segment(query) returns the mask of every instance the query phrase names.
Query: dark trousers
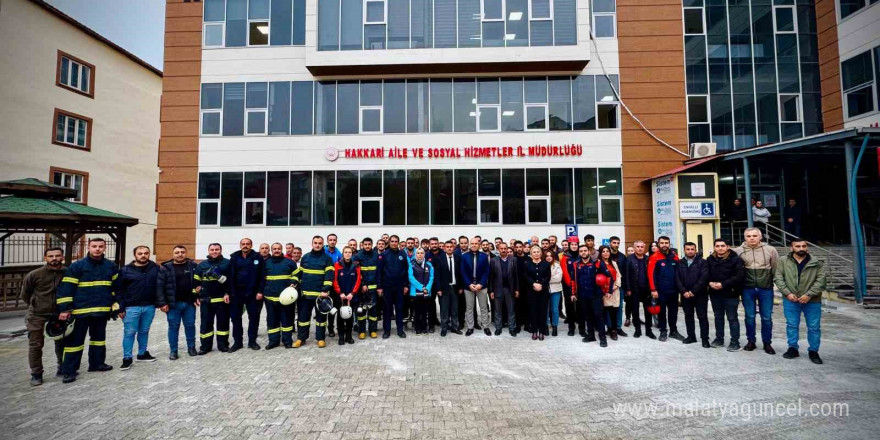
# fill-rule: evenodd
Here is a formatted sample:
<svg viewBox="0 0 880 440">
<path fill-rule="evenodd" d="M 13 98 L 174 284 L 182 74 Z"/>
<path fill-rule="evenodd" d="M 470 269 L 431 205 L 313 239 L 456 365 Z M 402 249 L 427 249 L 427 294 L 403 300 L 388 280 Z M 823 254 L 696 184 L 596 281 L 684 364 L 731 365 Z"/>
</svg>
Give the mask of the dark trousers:
<svg viewBox="0 0 880 440">
<path fill-rule="evenodd" d="M 465 326 L 465 322 L 466 302 L 463 293 L 461 294 L 455 293 L 458 295 L 457 308 L 458 328 L 462 328 Z M 476 315 L 474 317 L 474 321 L 478 322 Z"/>
<path fill-rule="evenodd" d="M 351 338 L 352 331 L 355 318 L 354 315 L 348 319 L 343 319 L 340 313 L 337 313 L 337 325 L 338 335 L 340 340 L 347 339 Z M 328 321 L 332 321 L 332 319 L 328 319 Z"/>
<path fill-rule="evenodd" d="M 585 294 L 578 294 L 577 299 L 578 315 L 587 325 L 587 336 L 593 336 L 596 331 L 598 331 L 600 340 L 605 340 L 606 336 L 604 317 L 604 307 L 603 300 L 601 295 Z"/>
<path fill-rule="evenodd" d="M 494 324 L 497 331 L 503 328 L 503 312 L 506 311 L 508 319 L 508 328 L 511 333 L 516 331 L 517 323 L 515 313 L 515 301 L 514 294 L 510 289 L 506 289 L 502 292 L 495 292 L 495 297 L 493 301 L 494 305 Z"/>
<path fill-rule="evenodd" d="M 232 333 L 234 344 L 243 345 L 243 332 L 242 317 L 246 309 L 249 321 L 247 332 L 249 345 L 256 343 L 261 311 L 263 306 L 262 300 L 256 300 L 255 296 L 246 298 L 239 296 L 230 296 L 229 312 L 232 324 Z"/>
<path fill-rule="evenodd" d="M 517 325 L 517 332 L 524 326 L 528 326 L 530 323 L 529 307 L 530 301 L 527 294 L 528 290 L 526 289 L 520 289 L 521 294 L 514 302 L 515 313 L 513 318 L 508 315 L 508 320 L 514 319 Z"/>
<path fill-rule="evenodd" d="M 579 331 L 584 331 L 584 323 L 585 319 L 579 316 L 579 309 L 583 307 L 575 301 L 572 301 L 570 289 L 564 289 L 563 294 L 563 299 L 565 307 L 565 311 L 566 317 L 565 322 L 568 323 L 570 329 L 578 327 Z"/>
<path fill-rule="evenodd" d="M 297 302 L 298 327 L 297 332 L 297 339 L 304 342 L 308 340 L 309 336 L 313 311 L 315 311 L 317 296 L 301 296 Z M 321 341 L 325 340 L 325 334 L 327 326 L 328 315 L 319 313 L 315 313 L 316 340 Z"/>
<path fill-rule="evenodd" d="M 684 316 L 687 334 L 688 338 L 696 339 L 695 332 L 694 312 L 696 311 L 697 319 L 699 320 L 700 332 L 700 339 L 703 341 L 709 341 L 709 326 L 707 314 L 708 301 L 709 299 L 707 293 L 689 298 L 682 297 L 682 307 L 684 311 Z"/>
<path fill-rule="evenodd" d="M 625 309 L 625 319 L 631 320 L 634 314 L 638 317 L 638 312 L 637 310 L 639 306 L 637 295 L 635 294 L 628 296 L 625 295 L 625 292 L 621 291 L 621 294 L 624 295 Z"/>
<path fill-rule="evenodd" d="M 429 295 L 418 295 L 412 297 L 414 312 L 413 326 L 415 331 L 420 332 L 426 332 L 428 325 L 428 307 L 433 304 L 433 297 Z"/>
<path fill-rule="evenodd" d="M 604 313 L 608 318 L 606 319 L 607 325 L 607 330 L 609 333 L 617 330 L 617 319 L 618 307 L 604 306 Z M 605 319 L 605 316 L 602 317 Z"/>
<path fill-rule="evenodd" d="M 459 324 L 459 302 L 458 293 L 454 287 L 448 285 L 443 287 L 442 292 L 444 293 L 439 297 L 440 307 L 440 322 L 441 330 L 457 329 Z"/>
<path fill-rule="evenodd" d="M 726 316 L 730 329 L 730 341 L 738 343 L 740 335 L 740 329 L 737 312 L 740 300 L 736 297 L 732 298 L 723 296 L 722 294 L 711 294 L 709 295 L 713 310 L 715 325 L 715 339 L 723 342 L 725 335 L 725 330 L 724 321 Z"/>
<path fill-rule="evenodd" d="M 292 337 L 294 326 L 294 315 L 295 313 L 293 305 L 283 305 L 278 301 L 266 300 L 267 327 L 268 343 L 274 345 L 281 343 L 288 345 L 293 343 Z"/>
<path fill-rule="evenodd" d="M 222 298 L 205 299 L 201 304 L 200 309 L 200 335 L 201 349 L 207 351 L 213 349 L 213 340 L 216 334 L 217 344 L 219 349 L 225 349 L 229 347 L 229 327 L 230 323 L 229 312 L 229 305 L 223 302 Z M 214 324 L 216 318 L 216 332 Z"/>
<path fill-rule="evenodd" d="M 403 321 L 404 314 L 403 310 L 404 304 L 404 296 L 402 286 L 390 286 L 383 290 L 384 303 L 383 318 L 383 329 L 385 333 L 391 333 L 391 323 L 392 313 L 394 317 L 398 334 L 405 331 Z"/>
<path fill-rule="evenodd" d="M 379 317 L 381 313 L 380 300 L 375 290 L 368 290 L 365 297 L 367 300 L 361 303 L 366 311 L 364 317 L 367 322 L 368 331 L 371 333 L 377 331 Z M 359 325 L 360 332 L 363 332 L 367 331 Z M 372 302 L 368 300 L 372 298 Z"/>
<path fill-rule="evenodd" d="M 45 341 L 44 330 L 45 323 L 49 320 L 49 317 L 41 316 L 28 316 L 25 321 L 28 332 L 29 347 L 28 356 L 29 365 L 32 374 L 39 375 L 43 375 L 43 370 L 42 353 Z M 61 367 L 63 355 L 63 339 L 54 340 L 54 348 L 57 366 Z"/>
<path fill-rule="evenodd" d="M 661 334 L 672 333 L 677 333 L 677 321 L 679 304 L 678 303 L 678 293 L 660 293 L 658 299 L 661 309 L 658 319 L 658 326 Z"/>
<path fill-rule="evenodd" d="M 96 367 L 105 363 L 106 353 L 106 334 L 107 316 L 87 316 L 85 317 L 75 317 L 74 329 L 70 335 L 63 339 L 62 374 L 73 374 L 77 372 L 80 366 L 82 354 L 84 350 L 86 334 L 90 335 L 88 359 L 89 367 Z"/>
<path fill-rule="evenodd" d="M 532 332 L 547 335 L 549 334 L 547 324 L 547 315 L 549 299 L 549 292 L 540 292 L 530 291 L 528 293 L 530 321 Z"/>
</svg>

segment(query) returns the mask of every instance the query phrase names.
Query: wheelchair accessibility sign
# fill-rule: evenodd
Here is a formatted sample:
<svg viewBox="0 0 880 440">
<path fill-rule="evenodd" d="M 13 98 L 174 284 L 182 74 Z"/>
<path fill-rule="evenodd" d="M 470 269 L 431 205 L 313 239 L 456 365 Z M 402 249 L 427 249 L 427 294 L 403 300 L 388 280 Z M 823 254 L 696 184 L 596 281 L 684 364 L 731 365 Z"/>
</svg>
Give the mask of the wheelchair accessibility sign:
<svg viewBox="0 0 880 440">
<path fill-rule="evenodd" d="M 716 218 L 716 209 L 715 202 L 679 202 L 679 217 L 684 219 L 687 218 Z"/>
</svg>

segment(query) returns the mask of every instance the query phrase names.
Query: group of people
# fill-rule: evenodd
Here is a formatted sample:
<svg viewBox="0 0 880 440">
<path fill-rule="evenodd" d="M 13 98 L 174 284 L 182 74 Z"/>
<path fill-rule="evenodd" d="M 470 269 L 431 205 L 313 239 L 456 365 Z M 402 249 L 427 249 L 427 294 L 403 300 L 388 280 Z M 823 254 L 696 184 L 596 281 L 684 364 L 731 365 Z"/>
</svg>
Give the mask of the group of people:
<svg viewBox="0 0 880 440">
<path fill-rule="evenodd" d="M 170 360 L 179 359 L 179 328 L 183 324 L 188 356 L 204 355 L 215 349 L 232 353 L 244 348 L 243 314 L 247 313 L 247 348 L 259 351 L 258 328 L 265 305 L 268 342 L 264 349 L 301 347 L 307 343 L 314 322 L 316 346 L 325 348 L 327 337 L 338 337 L 338 345 L 353 344 L 355 339 L 379 338 L 378 323 L 382 320 L 382 339 L 390 338 L 393 329 L 403 339 L 410 323 L 417 336 L 437 332 L 470 336 L 481 329 L 486 336 L 501 335 L 506 327 L 513 338 L 525 329 L 535 341 L 558 335 L 559 320 L 568 325 L 568 334 L 607 348 L 608 342 L 628 335 L 624 328 L 633 326 L 633 336 L 696 343 L 695 313 L 703 348 L 725 346 L 725 317 L 730 331 L 728 351 L 740 350 L 739 303 L 745 308 L 746 350 L 756 349 L 756 317 L 759 313 L 764 352 L 775 354 L 771 345 L 774 284 L 782 294 L 787 325 L 788 358 L 798 357 L 799 324 L 802 313 L 807 323 L 810 360 L 818 364 L 820 301 L 826 282 L 823 262 L 810 258 L 806 241 L 793 241 L 790 254 L 780 258 L 774 248 L 761 241 L 761 230 L 749 228 L 742 246 L 732 249 L 726 239 L 715 239 L 713 252 L 704 260 L 693 243 L 684 243 L 682 255 L 670 247 L 670 238 L 661 236 L 648 250 L 640 239 L 622 253 L 618 236 L 597 249 L 592 234 L 559 243 L 554 235 L 540 241 L 536 235 L 525 241 L 463 236 L 442 242 L 436 237 L 421 240 L 384 234 L 374 245 L 373 239 L 351 240 L 340 250 L 336 234 L 312 237 L 308 253 L 290 243 L 261 244 L 256 251 L 250 238 L 240 239 L 239 249 L 225 258 L 220 243 L 209 244 L 207 258 L 197 263 L 188 257 L 186 246 L 174 246 L 172 259 L 160 264 L 151 261 L 148 246 L 136 246 L 133 261 L 121 268 L 104 256 L 105 241 L 97 237 L 88 241 L 88 255 L 64 268 L 62 248 L 46 249 L 46 265 L 26 275 L 21 294 L 29 309 L 26 319 L 30 342 L 31 385 L 43 384 L 44 326 L 51 321 L 71 322 L 72 329 L 55 342 L 58 373 L 66 384 L 76 380 L 88 332 L 89 339 L 88 371 L 107 371 L 105 330 L 109 319 L 121 318 L 124 325 L 122 371 L 131 368 L 134 361 L 155 362 L 147 348 L 149 333 L 157 309 L 167 314 Z M 715 337 L 710 343 L 707 310 L 711 301 L 715 322 Z M 679 333 L 677 325 L 679 304 L 684 310 L 686 336 Z M 297 299 L 292 304 L 283 297 L 289 286 L 297 290 Z M 200 329 L 196 348 L 196 309 L 200 309 Z M 345 305 L 353 313 L 337 313 Z"/>
<path fill-rule="evenodd" d="M 750 208 L 746 207 L 738 197 L 732 203 L 725 214 L 723 219 L 738 222 L 743 222 L 747 221 L 747 213 L 746 209 L 751 209 L 753 220 L 763 225 L 769 224 L 771 219 L 771 213 L 762 200 L 752 199 Z M 801 207 L 794 198 L 789 198 L 786 205 L 782 211 L 784 231 L 797 237 L 801 237 L 803 214 Z"/>
</svg>

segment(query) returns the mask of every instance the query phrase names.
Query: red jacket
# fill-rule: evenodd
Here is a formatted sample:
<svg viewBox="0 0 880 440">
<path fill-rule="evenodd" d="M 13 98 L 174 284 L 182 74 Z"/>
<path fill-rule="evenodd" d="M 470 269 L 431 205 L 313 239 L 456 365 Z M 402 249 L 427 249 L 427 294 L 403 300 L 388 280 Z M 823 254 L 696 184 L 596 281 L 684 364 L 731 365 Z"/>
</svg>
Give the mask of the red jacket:
<svg viewBox="0 0 880 440">
<path fill-rule="evenodd" d="M 679 259 L 677 254 L 670 249 L 668 254 L 664 254 L 658 251 L 651 255 L 648 261 L 647 273 L 649 285 L 651 291 L 658 291 L 658 284 L 661 289 L 671 291 L 675 290 L 675 279 L 677 270 L 674 264 L 661 264 L 659 272 L 656 265 L 664 260 L 670 260 L 676 263 Z"/>
<path fill-rule="evenodd" d="M 338 294 L 358 293 L 362 281 L 360 265 L 356 262 L 352 261 L 350 265 L 345 265 L 342 260 L 341 260 L 334 264 L 335 274 L 333 284 L 333 290 Z"/>
</svg>

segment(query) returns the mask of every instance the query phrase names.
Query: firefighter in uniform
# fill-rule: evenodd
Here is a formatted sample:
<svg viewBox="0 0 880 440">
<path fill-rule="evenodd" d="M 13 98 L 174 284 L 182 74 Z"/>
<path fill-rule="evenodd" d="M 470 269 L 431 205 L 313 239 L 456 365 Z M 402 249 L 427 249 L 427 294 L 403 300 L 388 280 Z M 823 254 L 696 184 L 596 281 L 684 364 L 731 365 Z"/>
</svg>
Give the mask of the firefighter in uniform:
<svg viewBox="0 0 880 440">
<path fill-rule="evenodd" d="M 282 246 L 279 242 L 271 245 L 271 256 L 264 262 L 261 290 L 265 302 L 267 311 L 267 323 L 268 343 L 266 350 L 277 348 L 281 342 L 287 348 L 291 348 L 293 343 L 292 334 L 294 326 L 294 305 L 281 305 L 280 300 L 280 295 L 282 291 L 293 284 L 294 277 L 298 275 L 297 264 L 283 255 Z"/>
<path fill-rule="evenodd" d="M 378 287 L 377 274 L 377 268 L 379 259 L 379 255 L 377 251 L 373 250 L 373 244 L 371 238 L 367 237 L 362 240 L 362 248 L 352 259 L 359 263 L 362 277 L 361 290 L 361 305 L 364 309 L 364 313 L 358 314 L 357 317 L 358 339 L 365 339 L 367 330 L 371 338 L 378 338 L 377 330 L 379 314 L 381 310 L 378 304 L 378 300 L 376 291 Z"/>
<path fill-rule="evenodd" d="M 106 327 L 115 299 L 113 284 L 118 275 L 117 265 L 104 257 L 105 241 L 100 238 L 91 238 L 88 243 L 88 255 L 72 264 L 65 272 L 56 294 L 56 303 L 58 307 L 60 320 L 68 320 L 71 316 L 75 319 L 73 332 L 64 339 L 62 362 L 63 383 L 75 382 L 80 364 L 87 332 L 89 336 L 89 372 L 99 372 L 108 371 L 113 368 L 105 363 L 106 353 Z"/>
<path fill-rule="evenodd" d="M 311 318 L 318 297 L 328 297 L 333 284 L 334 276 L 334 264 L 332 258 L 324 252 L 323 239 L 320 235 L 312 238 L 312 251 L 302 256 L 300 261 L 299 274 L 294 276 L 294 284 L 298 286 L 300 295 L 297 304 L 298 326 L 297 339 L 293 346 L 295 348 L 302 346 L 309 337 Z M 328 315 L 317 313 L 315 319 L 317 345 L 320 349 L 326 346 L 325 337 Z"/>
<path fill-rule="evenodd" d="M 216 333 L 218 351 L 229 352 L 229 329 L 230 325 L 229 312 L 229 291 L 230 261 L 222 256 L 222 246 L 217 243 L 211 243 L 208 248 L 208 258 L 198 265 L 194 277 L 197 286 L 196 290 L 200 297 L 200 335 L 201 345 L 198 355 L 208 354 L 213 348 L 213 339 Z M 216 330 L 213 328 L 216 317 Z"/>
</svg>

